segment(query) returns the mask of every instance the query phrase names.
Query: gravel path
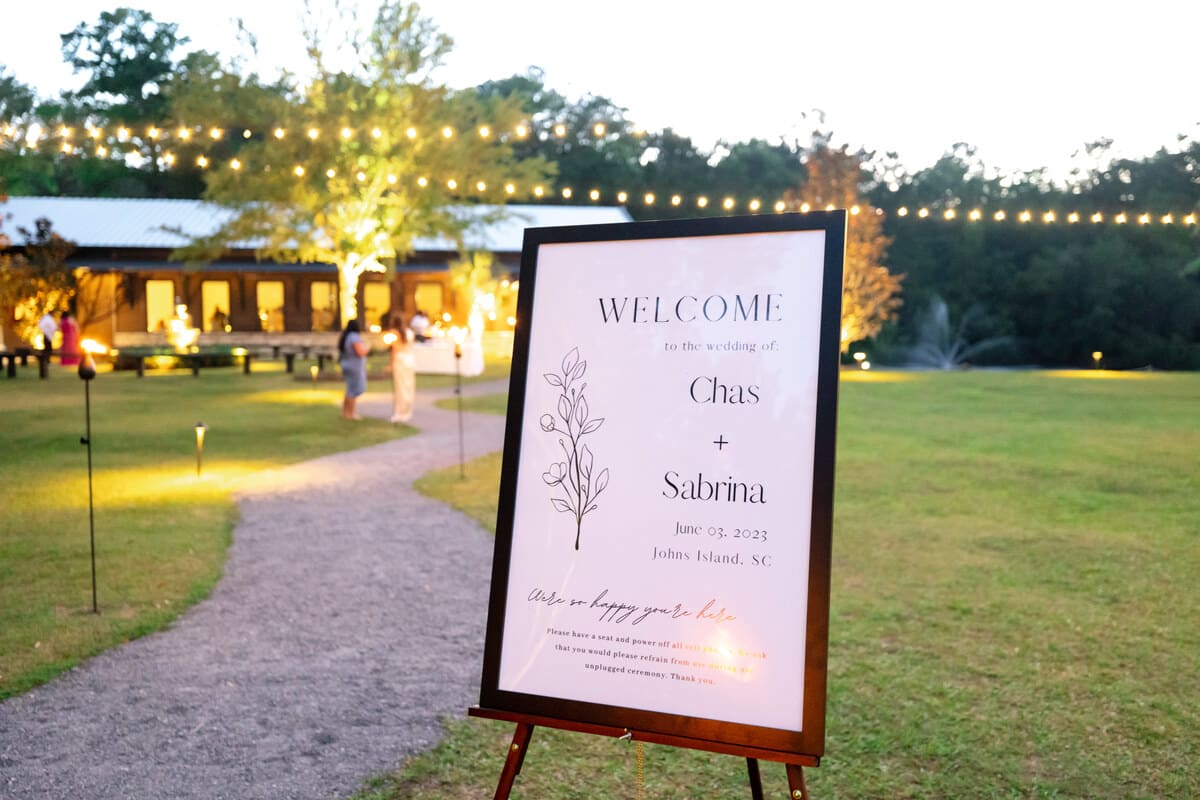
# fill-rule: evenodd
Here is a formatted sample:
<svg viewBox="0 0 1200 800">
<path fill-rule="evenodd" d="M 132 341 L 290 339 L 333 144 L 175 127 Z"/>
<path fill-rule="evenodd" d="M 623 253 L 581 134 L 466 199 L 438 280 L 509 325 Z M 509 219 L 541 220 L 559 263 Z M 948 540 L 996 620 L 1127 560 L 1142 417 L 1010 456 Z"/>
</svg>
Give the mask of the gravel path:
<svg viewBox="0 0 1200 800">
<path fill-rule="evenodd" d="M 477 701 L 492 546 L 492 538 L 466 517 L 414 492 L 412 479 L 458 461 L 458 416 L 431 406 L 442 393 L 420 393 L 413 423 L 422 434 L 265 473 L 238 491 L 240 513 L 224 574 L 210 598 L 188 611 L 167 630 L 108 651 L 42 687 L 0 704 L 0 797 L 13 800 L 33 798 L 183 798 L 239 800 L 342 797 L 355 791 L 365 777 L 396 767 L 405 756 L 430 748 L 441 736 L 440 721 Z M 503 418 L 469 414 L 465 425 L 467 458 L 501 449 Z M 360 403 L 360 414 L 385 417 L 390 413 L 390 395 L 366 395 Z M 467 385 L 464 391 L 481 394 L 506 390 L 500 383 Z"/>
</svg>

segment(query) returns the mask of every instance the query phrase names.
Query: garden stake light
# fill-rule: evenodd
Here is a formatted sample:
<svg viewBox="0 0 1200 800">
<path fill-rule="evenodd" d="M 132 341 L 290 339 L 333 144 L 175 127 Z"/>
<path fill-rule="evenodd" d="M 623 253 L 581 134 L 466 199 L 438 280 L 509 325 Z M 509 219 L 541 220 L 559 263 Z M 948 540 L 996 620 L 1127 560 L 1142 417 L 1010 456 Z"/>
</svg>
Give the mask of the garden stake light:
<svg viewBox="0 0 1200 800">
<path fill-rule="evenodd" d="M 463 331 L 457 331 L 454 336 L 455 342 L 455 365 L 457 405 L 458 417 L 460 464 L 460 478 L 465 478 L 465 462 L 463 416 L 462 382 L 461 369 Z"/>
<path fill-rule="evenodd" d="M 94 524 L 93 474 L 90 421 L 90 382 L 95 378 L 96 368 L 92 352 L 103 352 L 105 348 L 91 340 L 85 340 L 82 344 L 83 353 L 78 368 L 78 375 L 83 380 L 85 389 L 85 436 L 79 440 L 87 449 L 89 516 L 89 529 L 92 585 L 93 613 L 98 614 Z"/>
<path fill-rule="evenodd" d="M 202 458 L 204 439 L 207 426 L 201 422 L 197 422 L 194 427 L 196 440 L 196 474 L 197 478 L 201 477 Z"/>
<path fill-rule="evenodd" d="M 314 391 L 316 388 L 319 371 L 319 367 L 316 365 L 310 365 L 310 373 L 312 384 L 311 384 Z"/>
</svg>

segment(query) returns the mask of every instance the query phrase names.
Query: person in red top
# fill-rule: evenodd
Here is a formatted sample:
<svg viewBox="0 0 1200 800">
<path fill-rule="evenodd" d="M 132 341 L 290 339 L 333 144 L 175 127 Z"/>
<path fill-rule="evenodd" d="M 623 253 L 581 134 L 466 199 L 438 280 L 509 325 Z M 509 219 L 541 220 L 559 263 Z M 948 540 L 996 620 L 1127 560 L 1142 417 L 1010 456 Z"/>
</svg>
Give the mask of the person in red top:
<svg viewBox="0 0 1200 800">
<path fill-rule="evenodd" d="M 75 366 L 79 364 L 80 356 L 79 327 L 68 310 L 61 314 L 59 330 L 61 334 L 60 357 L 60 363 L 64 366 Z"/>
</svg>

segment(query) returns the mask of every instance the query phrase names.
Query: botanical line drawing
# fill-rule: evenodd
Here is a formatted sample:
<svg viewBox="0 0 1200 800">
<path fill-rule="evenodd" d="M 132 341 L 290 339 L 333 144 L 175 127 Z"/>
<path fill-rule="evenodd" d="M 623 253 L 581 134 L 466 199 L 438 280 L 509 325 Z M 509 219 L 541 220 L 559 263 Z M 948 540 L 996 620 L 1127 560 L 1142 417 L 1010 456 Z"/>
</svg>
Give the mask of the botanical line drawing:
<svg viewBox="0 0 1200 800">
<path fill-rule="evenodd" d="M 545 380 L 560 391 L 557 403 L 557 415 L 546 413 L 540 417 L 540 427 L 544 432 L 560 434 L 558 443 L 567 461 L 553 461 L 541 478 L 553 490 L 557 487 L 561 494 L 550 498 L 556 511 L 573 514 L 576 526 L 575 549 L 579 549 L 583 516 L 597 508 L 596 501 L 609 483 L 609 471 L 606 467 L 594 476 L 594 455 L 588 445 L 582 441 L 584 437 L 597 431 L 604 422 L 604 418 L 590 418 L 588 403 L 584 394 L 587 384 L 582 382 L 588 363 L 580 358 L 579 350 L 576 346 L 568 352 L 561 363 L 562 373 L 544 373 Z"/>
</svg>

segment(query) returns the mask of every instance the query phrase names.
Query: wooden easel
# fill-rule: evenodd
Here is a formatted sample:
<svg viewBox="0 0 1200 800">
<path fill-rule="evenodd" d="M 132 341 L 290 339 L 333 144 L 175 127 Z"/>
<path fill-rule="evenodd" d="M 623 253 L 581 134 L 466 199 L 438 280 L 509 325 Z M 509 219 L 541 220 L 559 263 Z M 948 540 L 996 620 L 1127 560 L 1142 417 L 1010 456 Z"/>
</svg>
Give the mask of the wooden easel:
<svg viewBox="0 0 1200 800">
<path fill-rule="evenodd" d="M 759 763 L 760 759 L 785 763 L 790 800 L 810 800 L 802 770 L 803 766 L 815 767 L 819 764 L 815 757 L 780 753 L 757 748 L 732 745 L 651 732 L 637 731 L 587 723 L 580 723 L 505 711 L 473 707 L 467 710 L 469 716 L 516 723 L 516 727 L 499 780 L 493 800 L 508 800 L 514 782 L 521 769 L 535 727 L 539 726 L 612 737 L 741 756 L 746 758 L 752 800 L 764 800 Z"/>
</svg>

